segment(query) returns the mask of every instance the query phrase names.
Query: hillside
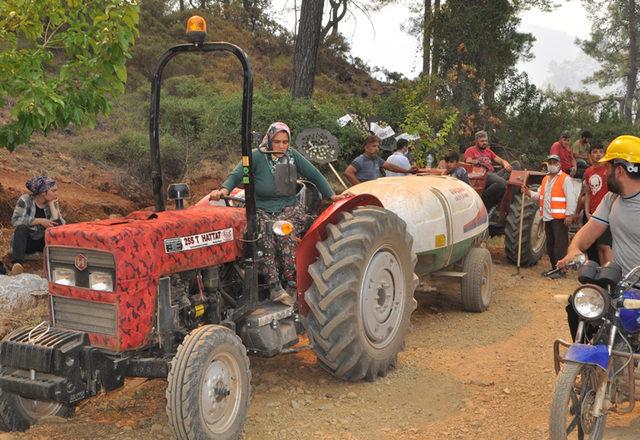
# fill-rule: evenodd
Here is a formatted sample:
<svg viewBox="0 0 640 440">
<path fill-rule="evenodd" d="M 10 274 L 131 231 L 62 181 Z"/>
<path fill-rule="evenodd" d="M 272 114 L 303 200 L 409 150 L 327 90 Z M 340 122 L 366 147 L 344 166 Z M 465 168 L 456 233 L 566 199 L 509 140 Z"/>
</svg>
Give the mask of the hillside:
<svg viewBox="0 0 640 440">
<path fill-rule="evenodd" d="M 286 120 L 295 132 L 311 126 L 335 126 L 335 119 L 345 113 L 351 101 L 385 93 L 392 87 L 371 77 L 367 66 L 350 58 L 348 46 L 341 37 L 330 37 L 320 51 L 314 101 L 293 102 L 288 96 L 294 37 L 265 16 L 252 24 L 240 9 L 230 8 L 180 13 L 162 10 L 166 2 L 149 0 L 141 3 L 140 35 L 127 66 L 128 78 L 126 94 L 112 99 L 112 114 L 99 118 L 95 128 L 72 127 L 33 137 L 30 143 L 10 153 L 5 150 L 0 151 L 0 189 L 1 223 L 7 226 L 16 198 L 23 192 L 24 182 L 31 174 L 49 174 L 61 182 L 63 209 L 74 221 L 125 213 L 136 207 L 151 204 L 148 126 L 150 80 L 160 57 L 167 48 L 184 42 L 184 28 L 188 16 L 198 12 L 208 20 L 208 41 L 227 41 L 242 47 L 249 56 L 254 71 L 254 131 L 261 134 L 272 120 Z M 163 97 L 161 103 L 161 144 L 165 182 L 185 181 L 191 184 L 194 197 L 204 194 L 224 177 L 239 155 L 240 96 L 242 84 L 239 64 L 230 54 L 180 55 L 168 65 L 163 78 Z"/>
</svg>

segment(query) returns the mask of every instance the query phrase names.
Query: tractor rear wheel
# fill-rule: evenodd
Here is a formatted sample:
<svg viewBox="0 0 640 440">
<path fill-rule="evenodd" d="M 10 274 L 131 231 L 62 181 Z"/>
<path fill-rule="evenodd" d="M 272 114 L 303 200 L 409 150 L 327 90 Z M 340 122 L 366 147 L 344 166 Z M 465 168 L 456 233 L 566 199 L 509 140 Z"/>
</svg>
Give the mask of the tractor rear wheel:
<svg viewBox="0 0 640 440">
<path fill-rule="evenodd" d="M 535 265 L 545 252 L 545 246 L 546 240 L 544 224 L 542 216 L 539 210 L 539 204 L 530 198 L 525 197 L 524 216 L 522 227 L 521 262 L 521 266 L 526 267 Z M 510 206 L 504 229 L 504 239 L 505 255 L 510 262 L 517 264 L 518 256 L 518 246 L 520 222 L 520 214 L 522 199 L 521 195 L 516 194 Z"/>
<path fill-rule="evenodd" d="M 249 362 L 245 348 L 237 335 L 227 328 L 217 325 L 205 325 L 194 330 L 184 339 L 171 363 L 166 393 L 167 403 L 166 409 L 173 437 L 180 440 L 205 439 L 235 440 L 241 436 L 248 409 L 250 394 L 250 379 Z"/>
<path fill-rule="evenodd" d="M 320 256 L 308 269 L 314 283 L 305 293 L 305 298 L 310 310 L 304 322 L 317 356 L 319 365 L 341 379 L 353 381 L 365 378 L 371 381 L 386 375 L 389 369 L 396 366 L 398 352 L 404 348 L 404 336 L 408 330 L 410 317 L 417 304 L 413 296 L 418 280 L 414 272 L 416 258 L 412 251 L 412 237 L 407 233 L 405 222 L 392 212 L 378 207 L 360 207 L 351 212 L 341 212 L 338 223 L 327 225 L 327 239 L 316 244 Z"/>
<path fill-rule="evenodd" d="M 49 416 L 55 416 L 67 418 L 74 414 L 75 407 L 57 402 L 32 400 L 20 396 L 0 389 L 0 430 L 9 432 L 14 431 L 25 431 L 37 422 L 41 418 Z"/>
</svg>

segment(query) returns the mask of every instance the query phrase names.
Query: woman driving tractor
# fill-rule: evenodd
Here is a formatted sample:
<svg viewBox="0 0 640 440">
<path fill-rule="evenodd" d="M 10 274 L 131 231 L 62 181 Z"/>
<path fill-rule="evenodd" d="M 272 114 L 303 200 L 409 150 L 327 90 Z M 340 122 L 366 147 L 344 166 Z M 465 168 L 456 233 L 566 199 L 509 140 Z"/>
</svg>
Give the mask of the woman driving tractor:
<svg viewBox="0 0 640 440">
<path fill-rule="evenodd" d="M 270 299 L 292 306 L 295 300 L 295 254 L 296 238 L 300 238 L 310 224 L 311 217 L 297 201 L 296 195 L 280 195 L 276 194 L 275 173 L 277 163 L 289 163 L 295 165 L 298 174 L 313 183 L 324 197 L 336 201 L 346 197 L 342 195 L 335 195 L 328 182 L 318 169 L 294 149 L 289 149 L 291 134 L 288 126 L 281 122 L 273 122 L 267 131 L 258 149 L 253 150 L 252 155 L 258 225 L 260 236 L 258 243 L 264 253 L 261 271 L 270 290 Z M 243 175 L 243 165 L 241 161 L 228 176 L 220 189 L 210 192 L 210 200 L 218 200 L 223 196 L 228 196 L 232 190 L 241 183 Z M 289 221 L 294 227 L 292 234 L 281 236 L 272 233 L 272 223 L 279 220 Z M 283 288 L 281 278 L 286 284 L 287 291 Z M 271 151 L 264 154 L 259 150 Z"/>
</svg>

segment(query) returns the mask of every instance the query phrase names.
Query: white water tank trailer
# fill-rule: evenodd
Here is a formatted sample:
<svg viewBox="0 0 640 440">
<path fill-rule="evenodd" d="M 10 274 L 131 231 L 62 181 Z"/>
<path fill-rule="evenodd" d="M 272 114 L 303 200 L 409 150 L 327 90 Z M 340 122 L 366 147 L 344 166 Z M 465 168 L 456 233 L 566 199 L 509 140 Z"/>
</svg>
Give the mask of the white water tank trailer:
<svg viewBox="0 0 640 440">
<path fill-rule="evenodd" d="M 352 186 L 348 191 L 354 194 L 370 194 L 378 198 L 385 208 L 393 212 L 406 222 L 408 231 L 413 237 L 412 251 L 417 257 L 416 274 L 422 277 L 455 277 L 461 279 L 461 292 L 463 308 L 468 311 L 481 312 L 487 309 L 490 304 L 492 295 L 492 264 L 490 252 L 484 247 L 484 241 L 488 234 L 488 214 L 480 197 L 472 187 L 453 177 L 429 175 L 431 176 L 420 176 L 386 177 Z"/>
</svg>

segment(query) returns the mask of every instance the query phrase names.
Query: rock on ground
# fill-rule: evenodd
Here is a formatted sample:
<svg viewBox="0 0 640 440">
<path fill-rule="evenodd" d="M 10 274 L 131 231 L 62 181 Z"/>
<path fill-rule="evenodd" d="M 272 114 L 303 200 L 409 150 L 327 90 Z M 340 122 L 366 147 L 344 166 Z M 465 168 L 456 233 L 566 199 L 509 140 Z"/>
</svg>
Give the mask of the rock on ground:
<svg viewBox="0 0 640 440">
<path fill-rule="evenodd" d="M 46 295 L 48 286 L 47 280 L 37 275 L 26 273 L 14 276 L 0 275 L 0 312 L 13 312 L 18 309 L 32 306 L 35 302 L 35 297 Z"/>
</svg>

